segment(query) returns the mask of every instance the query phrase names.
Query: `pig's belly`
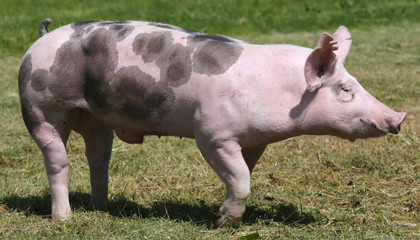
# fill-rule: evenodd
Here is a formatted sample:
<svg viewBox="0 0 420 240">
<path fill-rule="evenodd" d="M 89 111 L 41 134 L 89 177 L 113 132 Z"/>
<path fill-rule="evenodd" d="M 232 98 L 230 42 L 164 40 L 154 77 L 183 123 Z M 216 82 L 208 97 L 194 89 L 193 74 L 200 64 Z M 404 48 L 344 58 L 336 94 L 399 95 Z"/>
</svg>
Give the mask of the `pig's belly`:
<svg viewBox="0 0 420 240">
<path fill-rule="evenodd" d="M 137 120 L 126 117 L 114 113 L 106 116 L 102 116 L 96 115 L 97 119 L 98 118 L 114 129 L 117 136 L 123 141 L 129 143 L 143 143 L 144 136 L 148 135 L 169 136 L 174 136 L 190 138 L 194 138 L 194 134 L 193 119 L 180 117 L 175 114 L 169 114 L 162 119 L 161 121 L 157 122 L 150 122 Z"/>
</svg>

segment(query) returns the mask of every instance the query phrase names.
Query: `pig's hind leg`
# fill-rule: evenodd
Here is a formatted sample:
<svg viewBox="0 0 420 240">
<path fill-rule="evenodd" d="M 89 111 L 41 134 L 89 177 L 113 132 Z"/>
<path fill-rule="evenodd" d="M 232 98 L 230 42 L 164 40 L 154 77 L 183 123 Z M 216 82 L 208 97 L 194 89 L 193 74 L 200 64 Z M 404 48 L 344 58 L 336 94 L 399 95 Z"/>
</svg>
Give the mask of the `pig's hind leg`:
<svg viewBox="0 0 420 240">
<path fill-rule="evenodd" d="M 250 172 L 241 152 L 241 148 L 237 142 L 229 140 L 214 140 L 210 142 L 203 139 L 205 138 L 196 137 L 197 144 L 203 156 L 206 160 L 216 172 L 221 179 L 225 184 L 227 188 L 227 195 L 222 205 L 219 210 L 219 215 L 220 217 L 217 222 L 217 227 L 221 227 L 236 224 L 242 217 L 245 211 L 246 205 L 246 200 L 250 193 Z"/>
<path fill-rule="evenodd" d="M 90 170 L 91 192 L 91 204 L 96 208 L 101 210 L 106 209 L 108 202 L 108 172 L 109 162 L 111 155 L 113 140 L 113 130 L 101 121 L 95 118 L 89 113 L 82 110 L 74 127 L 74 130 L 83 136 L 86 148 L 85 153 L 88 160 Z"/>
<path fill-rule="evenodd" d="M 52 201 L 52 205 L 51 209 L 53 218 L 65 220 L 70 217 L 71 211 L 69 201 L 68 180 L 69 182 L 69 163 L 66 149 L 66 145 L 72 126 L 78 114 L 78 110 L 67 110 L 54 106 L 45 107 L 41 108 L 27 104 L 22 104 L 22 112 L 24 116 L 25 123 L 31 135 L 41 150 L 44 158 L 44 163 L 48 178 Z"/>
</svg>

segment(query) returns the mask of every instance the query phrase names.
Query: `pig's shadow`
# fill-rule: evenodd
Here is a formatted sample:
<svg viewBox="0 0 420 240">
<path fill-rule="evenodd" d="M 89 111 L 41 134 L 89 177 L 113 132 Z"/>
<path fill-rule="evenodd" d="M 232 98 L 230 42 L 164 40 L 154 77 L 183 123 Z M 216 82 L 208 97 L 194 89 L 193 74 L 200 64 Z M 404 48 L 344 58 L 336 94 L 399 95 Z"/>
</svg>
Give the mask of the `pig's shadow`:
<svg viewBox="0 0 420 240">
<path fill-rule="evenodd" d="M 299 104 L 292 108 L 289 114 L 289 115 L 292 119 L 296 119 L 301 116 L 302 113 L 307 109 L 309 105 L 315 97 L 317 95 L 318 91 L 312 92 L 308 92 L 310 91 L 306 90 L 300 100 Z"/>
<path fill-rule="evenodd" d="M 204 225 L 212 229 L 217 219 L 217 213 L 219 206 L 215 205 L 207 205 L 202 202 L 194 204 L 176 201 L 158 201 L 153 203 L 149 206 L 143 206 L 129 200 L 123 196 L 119 196 L 110 201 L 108 210 L 106 212 L 113 216 L 123 218 L 141 217 L 142 218 L 166 218 L 190 222 L 197 225 Z M 252 224 L 258 221 L 263 222 L 269 222 L 274 221 L 289 225 L 313 224 L 322 221 L 310 213 L 301 212 L 294 204 L 283 203 L 275 206 L 271 205 L 266 205 L 261 210 L 260 206 L 247 206 L 246 212 L 242 220 L 243 224 Z M 33 214 L 46 217 L 50 217 L 51 206 L 51 199 L 49 194 L 42 196 L 35 196 L 23 197 L 15 195 L 10 195 L 0 199 L 0 204 L 4 204 L 10 209 L 14 211 L 21 212 L 28 216 Z M 70 201 L 73 211 L 93 211 L 90 202 L 90 197 L 89 193 L 73 192 L 70 195 Z"/>
</svg>

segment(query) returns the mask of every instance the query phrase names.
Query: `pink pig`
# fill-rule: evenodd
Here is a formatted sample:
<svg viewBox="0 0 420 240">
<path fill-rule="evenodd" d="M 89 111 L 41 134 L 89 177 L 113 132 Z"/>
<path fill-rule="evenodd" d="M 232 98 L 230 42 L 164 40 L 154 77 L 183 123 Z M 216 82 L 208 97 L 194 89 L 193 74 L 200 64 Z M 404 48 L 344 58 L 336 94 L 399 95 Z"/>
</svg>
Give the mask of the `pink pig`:
<svg viewBox="0 0 420 240">
<path fill-rule="evenodd" d="M 23 58 L 19 73 L 19 88 L 23 118 L 30 133 L 42 151 L 49 181 L 52 198 L 52 218 L 67 219 L 71 213 L 68 195 L 68 174 L 69 168 L 66 145 L 70 131 L 74 130 L 82 135 L 86 144 L 86 154 L 89 163 L 92 193 L 91 201 L 96 207 L 103 208 L 107 207 L 108 181 L 108 167 L 111 151 L 114 131 L 121 140 L 130 143 L 142 143 L 144 135 L 164 135 L 194 138 L 203 156 L 226 185 L 227 195 L 220 209 L 217 227 L 236 224 L 244 214 L 247 198 L 250 193 L 250 176 L 255 165 L 268 144 L 303 134 L 320 135 L 333 135 L 353 141 L 358 138 L 378 137 L 389 133 L 398 133 L 406 114 L 393 111 L 370 95 L 342 66 L 351 46 L 351 35 L 343 25 L 332 35 L 323 32 L 315 50 L 292 45 L 268 45 L 252 44 L 224 36 L 207 34 L 165 24 L 131 21 L 125 22 L 92 21 L 69 24 L 48 33 L 47 29 L 50 19 L 42 21 L 39 31 L 42 37 L 32 45 Z"/>
</svg>

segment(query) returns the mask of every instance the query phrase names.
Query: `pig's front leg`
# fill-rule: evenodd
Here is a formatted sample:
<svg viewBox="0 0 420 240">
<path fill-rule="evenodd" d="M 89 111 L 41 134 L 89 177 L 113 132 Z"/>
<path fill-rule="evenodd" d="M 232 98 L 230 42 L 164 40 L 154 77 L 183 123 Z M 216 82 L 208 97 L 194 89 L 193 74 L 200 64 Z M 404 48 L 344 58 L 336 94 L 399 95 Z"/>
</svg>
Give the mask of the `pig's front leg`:
<svg viewBox="0 0 420 240">
<path fill-rule="evenodd" d="M 230 140 L 217 140 L 207 141 L 202 138 L 196 138 L 197 144 L 203 156 L 215 171 L 225 184 L 227 188 L 227 195 L 222 205 L 219 210 L 219 215 L 220 217 L 217 222 L 217 227 L 221 227 L 237 223 L 242 217 L 245 211 L 246 204 L 246 200 L 250 193 L 250 172 L 241 152 L 241 148 L 237 142 Z"/>
</svg>

